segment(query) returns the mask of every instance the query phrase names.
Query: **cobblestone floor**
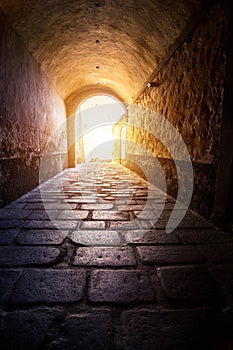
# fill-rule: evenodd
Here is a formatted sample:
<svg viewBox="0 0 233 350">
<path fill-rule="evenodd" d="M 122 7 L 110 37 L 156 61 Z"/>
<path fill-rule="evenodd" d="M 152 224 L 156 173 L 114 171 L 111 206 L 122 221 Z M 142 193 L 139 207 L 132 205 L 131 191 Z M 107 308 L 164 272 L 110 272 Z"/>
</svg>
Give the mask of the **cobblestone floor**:
<svg viewBox="0 0 233 350">
<path fill-rule="evenodd" d="M 174 200 L 168 197 L 119 165 L 107 164 L 94 164 L 66 170 L 6 207 L 0 210 L 0 349 L 41 349 L 52 350 L 75 349 L 79 350 L 104 349 L 156 350 L 165 349 L 206 349 L 233 350 L 232 332 L 233 268 L 233 236 L 218 230 L 192 212 L 188 212 L 176 230 L 169 234 L 165 234 L 165 227 L 174 205 Z M 165 199 L 165 206 L 161 214 L 162 204 Z"/>
</svg>

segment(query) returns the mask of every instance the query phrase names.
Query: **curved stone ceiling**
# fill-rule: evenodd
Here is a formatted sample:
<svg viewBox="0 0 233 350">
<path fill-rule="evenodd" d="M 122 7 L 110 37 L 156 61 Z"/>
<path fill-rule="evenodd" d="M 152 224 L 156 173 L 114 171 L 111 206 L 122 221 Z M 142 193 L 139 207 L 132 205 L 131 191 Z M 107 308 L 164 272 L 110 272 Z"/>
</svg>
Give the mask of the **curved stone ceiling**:
<svg viewBox="0 0 233 350">
<path fill-rule="evenodd" d="M 54 84 L 61 97 L 65 100 L 75 93 L 90 88 L 105 88 L 129 102 L 133 99 L 155 68 L 187 26 L 190 21 L 202 8 L 203 0 L 92 0 L 48 0 L 44 1 L 32 0 L 2 0 L 0 4 L 0 8 L 8 17 L 13 26 L 17 31 L 30 51 Z"/>
</svg>

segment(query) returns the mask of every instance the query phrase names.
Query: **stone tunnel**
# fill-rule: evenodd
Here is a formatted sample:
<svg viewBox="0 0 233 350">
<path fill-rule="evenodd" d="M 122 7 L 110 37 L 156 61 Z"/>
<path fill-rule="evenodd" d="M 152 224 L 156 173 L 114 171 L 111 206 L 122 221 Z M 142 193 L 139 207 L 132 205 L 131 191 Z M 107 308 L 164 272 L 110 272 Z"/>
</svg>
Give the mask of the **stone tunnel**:
<svg viewBox="0 0 233 350">
<path fill-rule="evenodd" d="M 178 349 L 233 350 L 233 345 L 233 112 L 232 96 L 233 86 L 233 6 L 231 0 L 87 0 L 0 0 L 0 285 L 0 349 L 47 350 L 59 349 L 168 350 Z M 95 139 L 102 152 L 112 146 L 111 156 L 87 158 L 86 150 Z M 83 109 L 88 100 L 91 117 Z M 107 131 L 111 130 L 112 140 L 105 138 Z"/>
</svg>

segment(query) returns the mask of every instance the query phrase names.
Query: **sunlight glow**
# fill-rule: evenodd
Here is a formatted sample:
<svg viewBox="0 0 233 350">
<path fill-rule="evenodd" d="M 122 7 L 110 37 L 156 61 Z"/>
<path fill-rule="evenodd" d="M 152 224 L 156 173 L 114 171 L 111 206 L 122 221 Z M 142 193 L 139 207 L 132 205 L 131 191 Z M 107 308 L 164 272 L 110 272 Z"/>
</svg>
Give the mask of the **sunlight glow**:
<svg viewBox="0 0 233 350">
<path fill-rule="evenodd" d="M 102 161 L 111 161 L 113 156 L 114 140 L 112 130 L 113 126 L 125 112 L 123 105 L 113 98 L 106 95 L 96 95 L 98 96 L 93 96 L 84 101 L 79 107 L 76 113 L 76 141 L 79 137 L 81 133 L 83 137 L 83 149 L 85 162 Z"/>
</svg>

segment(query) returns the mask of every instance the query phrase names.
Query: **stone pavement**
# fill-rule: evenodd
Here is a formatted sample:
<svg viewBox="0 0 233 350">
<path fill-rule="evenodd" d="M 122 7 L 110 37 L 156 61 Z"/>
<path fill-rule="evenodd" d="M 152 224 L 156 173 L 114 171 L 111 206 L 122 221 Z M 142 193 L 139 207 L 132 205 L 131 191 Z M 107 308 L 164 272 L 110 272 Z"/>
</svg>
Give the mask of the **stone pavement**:
<svg viewBox="0 0 233 350">
<path fill-rule="evenodd" d="M 83 165 L 76 168 L 66 170 L 6 207 L 0 210 L 0 349 L 41 349 L 52 350 L 75 349 L 79 350 L 114 349 L 140 350 L 201 349 L 232 350 L 233 260 L 233 237 L 217 229 L 189 210 L 178 227 L 171 233 L 165 233 L 166 224 L 174 206 L 174 200 L 157 189 L 147 185 L 144 181 L 121 166 L 108 163 Z M 178 208 L 176 215 L 181 215 Z"/>
</svg>

